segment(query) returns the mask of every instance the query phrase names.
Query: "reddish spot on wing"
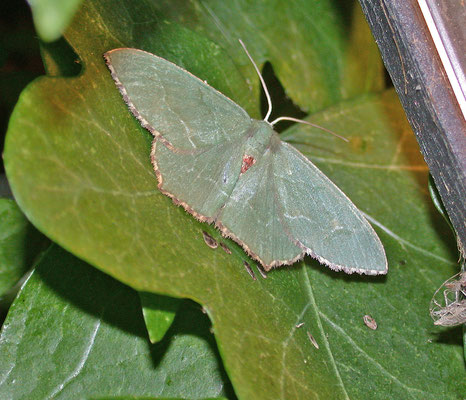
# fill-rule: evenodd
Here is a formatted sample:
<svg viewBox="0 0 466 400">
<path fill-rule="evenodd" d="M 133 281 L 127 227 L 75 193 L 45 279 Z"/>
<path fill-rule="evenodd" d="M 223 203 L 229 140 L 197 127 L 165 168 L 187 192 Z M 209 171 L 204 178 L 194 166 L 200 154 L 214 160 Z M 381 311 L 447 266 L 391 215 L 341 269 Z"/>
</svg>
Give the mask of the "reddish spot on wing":
<svg viewBox="0 0 466 400">
<path fill-rule="evenodd" d="M 246 155 L 243 156 L 241 171 L 241 174 L 245 173 L 251 166 L 255 164 L 256 161 L 254 157 Z"/>
</svg>

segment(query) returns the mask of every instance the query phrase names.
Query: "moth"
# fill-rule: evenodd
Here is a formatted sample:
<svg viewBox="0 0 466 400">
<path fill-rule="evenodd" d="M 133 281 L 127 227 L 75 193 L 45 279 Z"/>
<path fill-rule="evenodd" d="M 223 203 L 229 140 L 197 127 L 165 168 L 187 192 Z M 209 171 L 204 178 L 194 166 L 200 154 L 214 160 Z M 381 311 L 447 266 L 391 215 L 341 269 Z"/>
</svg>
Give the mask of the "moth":
<svg viewBox="0 0 466 400">
<path fill-rule="evenodd" d="M 269 103 L 269 109 L 264 120 L 254 120 L 238 105 L 221 93 L 187 71 L 160 57 L 142 50 L 129 48 L 114 49 L 104 54 L 104 58 L 118 89 L 132 114 L 154 137 L 151 153 L 151 158 L 160 191 L 200 221 L 214 224 L 225 237 L 231 238 L 242 246 L 249 256 L 261 264 L 266 271 L 279 266 L 292 264 L 308 255 L 334 270 L 373 275 L 387 273 L 387 262 L 382 244 L 374 230 L 349 198 L 300 152 L 288 143 L 282 141 L 272 127 L 278 122 L 285 119 L 312 124 L 289 117 L 281 117 L 269 123 L 272 107 L 269 94 L 258 68 L 241 42 L 259 76 Z"/>
</svg>

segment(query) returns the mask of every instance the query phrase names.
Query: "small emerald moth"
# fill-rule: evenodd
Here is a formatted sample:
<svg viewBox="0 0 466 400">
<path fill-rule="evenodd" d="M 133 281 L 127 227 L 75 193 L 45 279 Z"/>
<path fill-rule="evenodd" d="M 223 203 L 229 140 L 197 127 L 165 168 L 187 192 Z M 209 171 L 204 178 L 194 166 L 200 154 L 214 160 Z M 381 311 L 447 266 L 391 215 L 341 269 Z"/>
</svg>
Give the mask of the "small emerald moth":
<svg viewBox="0 0 466 400">
<path fill-rule="evenodd" d="M 223 236 L 232 238 L 267 271 L 274 267 L 292 264 L 307 254 L 333 269 L 374 275 L 387 273 L 387 262 L 383 246 L 375 232 L 362 214 L 340 189 L 295 148 L 281 140 L 272 126 L 280 120 L 293 118 L 284 117 L 268 122 L 271 111 L 271 101 L 260 72 L 245 48 L 263 84 L 269 103 L 269 110 L 264 120 L 253 120 L 241 107 L 206 83 L 174 64 L 160 57 L 138 49 L 120 48 L 105 53 L 104 57 L 113 78 L 130 110 L 143 126 L 154 135 L 151 158 L 158 181 L 158 188 L 200 221 L 215 224 Z"/>
</svg>

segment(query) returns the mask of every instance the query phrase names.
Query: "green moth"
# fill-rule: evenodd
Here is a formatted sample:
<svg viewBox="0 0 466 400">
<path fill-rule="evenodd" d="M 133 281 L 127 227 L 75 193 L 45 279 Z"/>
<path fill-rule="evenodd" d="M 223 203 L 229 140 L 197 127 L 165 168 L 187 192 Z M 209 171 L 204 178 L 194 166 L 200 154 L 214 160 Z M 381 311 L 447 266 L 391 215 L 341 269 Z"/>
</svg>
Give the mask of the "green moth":
<svg viewBox="0 0 466 400">
<path fill-rule="evenodd" d="M 292 264 L 307 254 L 333 269 L 374 275 L 387 273 L 387 262 L 384 249 L 377 235 L 362 214 L 340 189 L 295 148 L 280 140 L 272 125 L 285 117 L 268 122 L 271 109 L 270 98 L 265 87 L 270 106 L 265 120 L 253 120 L 241 107 L 206 83 L 174 64 L 160 57 L 138 49 L 120 48 L 105 53 L 104 57 L 113 78 L 130 110 L 143 126 L 154 135 L 151 156 L 160 191 L 201 221 L 215 224 L 224 236 L 232 238 L 267 271 L 274 267 Z M 265 88 L 264 83 L 257 66 L 253 64 Z"/>
</svg>

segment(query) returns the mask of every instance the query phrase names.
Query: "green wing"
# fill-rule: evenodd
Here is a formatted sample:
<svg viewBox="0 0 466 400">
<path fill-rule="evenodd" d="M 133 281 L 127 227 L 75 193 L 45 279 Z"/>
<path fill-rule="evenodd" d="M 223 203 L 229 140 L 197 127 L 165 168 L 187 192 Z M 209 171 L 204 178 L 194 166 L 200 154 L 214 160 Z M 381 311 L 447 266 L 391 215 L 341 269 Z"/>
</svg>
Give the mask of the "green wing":
<svg viewBox="0 0 466 400">
<path fill-rule="evenodd" d="M 251 123 L 251 119 L 244 110 L 228 98 L 185 70 L 164 59 L 142 50 L 126 48 L 112 50 L 104 54 L 104 58 L 123 97 L 131 111 L 146 129 L 167 144 L 179 149 L 185 150 L 201 148 L 231 140 L 235 140 L 244 135 Z"/>
<path fill-rule="evenodd" d="M 228 201 L 217 217 L 217 223 L 224 234 L 231 237 L 243 246 L 245 250 L 268 270 L 274 266 L 291 263 L 301 255 L 302 249 L 294 243 L 290 232 L 286 230 L 282 218 L 283 212 L 274 178 L 275 153 L 269 148 L 257 162 L 241 175 Z"/>
<path fill-rule="evenodd" d="M 282 142 L 274 159 L 274 178 L 278 192 L 278 197 L 284 208 L 283 223 L 300 246 L 308 254 L 335 270 L 343 270 L 348 273 L 358 272 L 372 275 L 387 273 L 387 262 L 383 246 L 374 230 L 361 213 L 345 194 L 302 154 L 289 144 Z"/>
<path fill-rule="evenodd" d="M 158 188 L 165 194 L 173 198 L 174 202 L 181 205 L 189 212 L 202 221 L 212 222 L 222 206 L 226 203 L 236 183 L 241 170 L 243 149 L 246 138 L 241 138 L 235 142 L 226 141 L 222 143 L 194 151 L 180 152 L 157 142 L 156 138 L 153 143 L 152 154 L 152 160 L 159 182 Z"/>
<path fill-rule="evenodd" d="M 324 174 L 292 146 L 273 138 L 274 142 L 260 160 L 241 176 L 228 202 L 219 215 L 219 222 L 224 231 L 234 233 L 234 237 L 252 256 L 262 263 L 267 270 L 275 266 L 292 263 L 308 254 L 334 270 L 343 270 L 348 273 L 382 274 L 387 272 L 387 263 L 383 247 L 377 235 L 358 209 L 354 205 Z"/>
<path fill-rule="evenodd" d="M 162 58 L 138 49 L 123 48 L 108 51 L 104 57 L 120 92 L 131 111 L 146 129 L 150 131 L 155 137 L 152 148 L 152 160 L 159 182 L 159 189 L 199 219 L 211 222 L 231 193 L 240 172 L 242 160 L 242 148 L 251 127 L 252 120 L 244 110 L 228 98 L 199 79 L 176 65 Z"/>
</svg>

